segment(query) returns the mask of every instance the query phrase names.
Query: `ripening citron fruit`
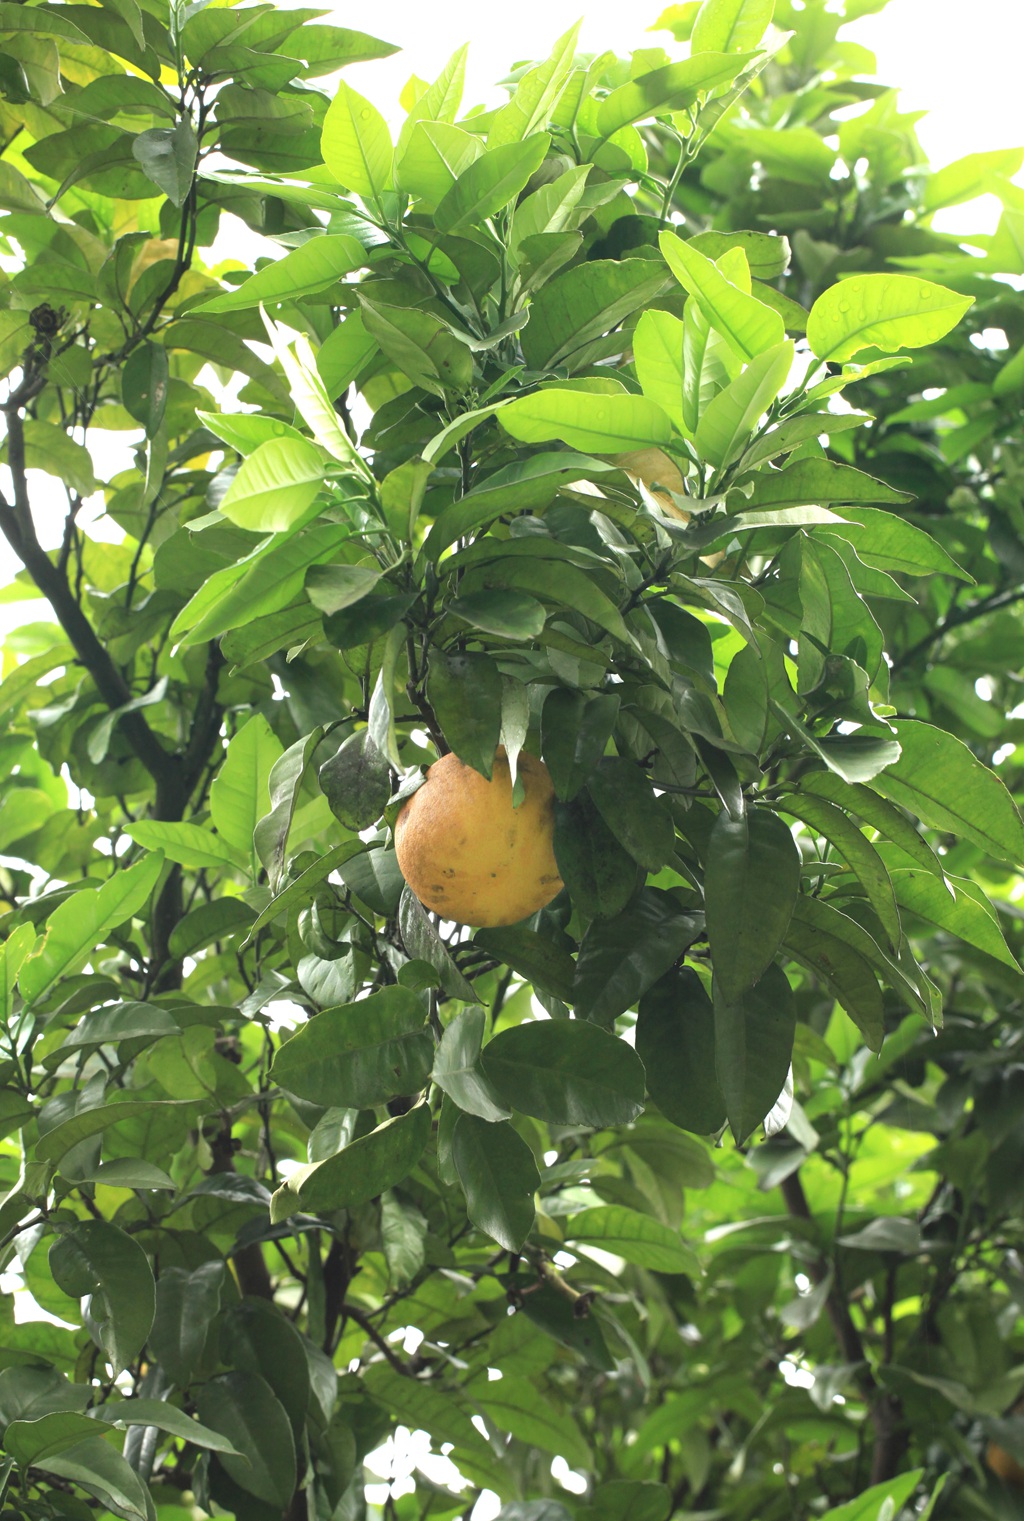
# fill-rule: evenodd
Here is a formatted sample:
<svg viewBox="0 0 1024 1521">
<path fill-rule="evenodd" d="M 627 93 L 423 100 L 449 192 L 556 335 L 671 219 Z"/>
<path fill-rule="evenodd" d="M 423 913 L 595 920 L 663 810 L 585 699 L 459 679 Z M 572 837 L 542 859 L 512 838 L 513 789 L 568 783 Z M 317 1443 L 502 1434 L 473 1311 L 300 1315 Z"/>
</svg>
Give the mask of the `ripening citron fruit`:
<svg viewBox="0 0 1024 1521">
<path fill-rule="evenodd" d="M 449 920 L 475 927 L 493 927 L 515 923 L 550 903 L 562 887 L 553 851 L 554 793 L 548 770 L 540 760 L 522 751 L 517 766 L 526 796 L 514 809 L 509 765 L 503 748 L 498 748 L 491 781 L 449 753 L 430 766 L 424 784 L 404 803 L 395 823 L 395 841 L 398 864 L 408 885 L 426 907 Z"/>
<path fill-rule="evenodd" d="M 994 1474 L 1012 1487 L 1018 1489 L 1024 1489 L 1024 1467 L 1005 1450 L 994 1442 L 987 1444 L 985 1455 L 986 1464 Z"/>
</svg>

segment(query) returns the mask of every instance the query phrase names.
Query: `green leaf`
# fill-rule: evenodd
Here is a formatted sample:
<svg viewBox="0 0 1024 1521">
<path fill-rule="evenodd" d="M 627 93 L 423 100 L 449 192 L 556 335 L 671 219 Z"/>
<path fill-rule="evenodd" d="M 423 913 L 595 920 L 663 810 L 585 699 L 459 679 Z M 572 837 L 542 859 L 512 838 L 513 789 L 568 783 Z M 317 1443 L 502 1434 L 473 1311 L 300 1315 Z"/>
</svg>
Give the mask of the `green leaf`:
<svg viewBox="0 0 1024 1521">
<path fill-rule="evenodd" d="M 230 521 L 251 532 L 270 533 L 288 530 L 304 518 L 323 484 L 324 464 L 319 450 L 305 440 L 286 438 L 264 442 L 243 463 L 220 504 L 220 510 Z"/>
<path fill-rule="evenodd" d="M 802 459 L 782 470 L 761 469 L 753 477 L 753 494 L 744 499 L 746 511 L 757 511 L 763 508 L 777 509 L 811 503 L 821 505 L 879 502 L 903 503 L 910 500 L 908 494 L 897 490 L 852 467 L 821 458 Z M 870 517 L 887 519 L 890 515 L 875 512 Z M 859 541 L 851 534 L 851 542 Z M 893 518 L 894 523 L 900 524 L 901 520 Z"/>
<path fill-rule="evenodd" d="M 852 1018 L 871 1050 L 880 1050 L 884 1032 L 884 1010 L 881 993 L 871 963 L 862 952 L 863 941 L 870 938 L 859 925 L 820 900 L 804 895 L 799 898 L 785 938 L 785 949 L 818 977 L 826 988 Z"/>
<path fill-rule="evenodd" d="M 527 443 L 539 443 L 560 438 L 572 448 L 602 454 L 616 454 L 670 442 L 671 429 L 668 417 L 658 405 L 644 397 L 626 394 L 597 394 L 553 387 L 513 401 L 499 412 L 499 422 L 511 436 Z"/>
<path fill-rule="evenodd" d="M 843 363 L 869 347 L 890 353 L 900 348 L 920 348 L 936 342 L 952 329 L 973 303 L 973 297 L 962 296 L 943 287 L 913 276 L 894 274 L 853 275 L 830 287 L 815 301 L 807 320 L 807 341 L 813 353 L 824 362 Z"/>
<path fill-rule="evenodd" d="M 147 1117 L 152 1121 L 162 1114 L 181 1113 L 188 1103 L 175 1100 L 141 1100 L 125 1099 L 118 1102 L 115 1094 L 107 1101 L 93 1108 L 84 1109 L 45 1128 L 40 1124 L 40 1138 L 35 1148 L 35 1160 L 58 1162 L 70 1150 L 82 1142 L 124 1121 Z"/>
<path fill-rule="evenodd" d="M 647 260 L 593 260 L 574 267 L 542 287 L 530 307 L 530 321 L 521 338 L 524 359 L 532 369 L 549 370 L 565 364 L 570 370 L 580 366 L 572 361 L 590 342 L 613 330 L 636 309 L 646 306 L 667 284 L 663 269 Z"/>
<path fill-rule="evenodd" d="M 832 772 L 814 772 L 805 776 L 801 783 L 802 793 L 810 791 L 857 815 L 882 835 L 894 843 L 920 867 L 941 881 L 945 878 L 941 864 L 927 843 L 903 812 L 863 784 L 850 785 Z"/>
<path fill-rule="evenodd" d="M 550 142 L 548 134 L 541 131 L 523 142 L 512 142 L 488 149 L 459 174 L 455 182 L 442 198 L 433 215 L 438 230 L 446 234 L 458 233 L 480 225 L 508 205 L 524 188 L 545 158 Z"/>
<path fill-rule="evenodd" d="M 4 1449 L 22 1469 L 45 1465 L 47 1459 L 85 1440 L 94 1440 L 97 1432 L 96 1420 L 74 1410 L 52 1412 L 33 1420 L 14 1420 L 7 1426 L 4 1436 Z"/>
<path fill-rule="evenodd" d="M 789 375 L 794 355 L 794 344 L 788 340 L 759 354 L 740 375 L 713 398 L 703 413 L 697 428 L 695 440 L 698 452 L 717 469 L 729 463 L 741 452 L 756 424 L 779 394 Z"/>
<path fill-rule="evenodd" d="M 48 1473 L 78 1485 L 116 1515 L 131 1521 L 152 1521 L 152 1503 L 146 1486 L 120 1453 L 99 1436 L 82 1442 L 46 1459 L 45 1467 Z"/>
<path fill-rule="evenodd" d="M 669 312 L 649 308 L 643 312 L 633 332 L 633 351 L 635 368 L 645 397 L 659 406 L 682 434 L 689 431 L 683 417 L 682 402 L 684 378 L 683 365 L 683 321 Z"/>
<path fill-rule="evenodd" d="M 514 1252 L 520 1251 L 532 1230 L 535 1216 L 534 1193 L 541 1183 L 532 1151 L 506 1120 L 491 1124 L 473 1114 L 461 1113 L 457 1119 L 452 1137 L 452 1154 L 459 1181 L 465 1193 L 468 1216 L 474 1225 L 505 1249 Z"/>
<path fill-rule="evenodd" d="M 791 1060 L 796 1026 L 796 1007 L 789 981 L 778 965 L 771 964 L 754 986 L 739 987 L 735 995 L 726 994 L 716 971 L 714 995 L 715 1046 L 716 1071 L 735 1143 L 742 1144 L 773 1107 L 785 1084 Z"/>
<path fill-rule="evenodd" d="M 490 590 L 459 597 L 449 603 L 446 611 L 472 627 L 500 638 L 520 642 L 534 641 L 543 630 L 547 615 L 541 603 L 527 594 L 510 590 Z"/>
<path fill-rule="evenodd" d="M 594 1245 L 638 1266 L 659 1272 L 675 1274 L 684 1273 L 697 1278 L 701 1272 L 694 1253 L 682 1240 L 678 1232 L 653 1217 L 620 1205 L 591 1207 L 571 1216 L 564 1224 L 567 1241 Z"/>
<path fill-rule="evenodd" d="M 1019 964 L 1008 948 L 996 912 L 980 887 L 968 879 L 947 876 L 945 885 L 934 876 L 912 869 L 894 867 L 891 873 L 893 887 L 900 904 L 924 920 L 974 946 L 1016 971 L 1020 971 Z"/>
<path fill-rule="evenodd" d="M 461 104 L 469 45 L 464 44 L 454 52 L 437 78 L 425 88 L 410 108 L 399 135 L 397 151 L 401 155 L 417 123 L 422 122 L 429 124 L 454 122 Z"/>
<path fill-rule="evenodd" d="M 368 1134 L 352 1142 L 328 1159 L 297 1168 L 274 1194 L 271 1205 L 271 1220 L 275 1223 L 285 1220 L 298 1210 L 317 1212 L 354 1208 L 385 1192 L 406 1178 L 415 1166 L 426 1145 L 430 1132 L 430 1110 L 421 1102 L 404 1115 L 389 1119 Z"/>
<path fill-rule="evenodd" d="M 188 1387 L 201 1361 L 210 1327 L 219 1312 L 226 1272 L 225 1265 L 218 1259 L 203 1263 L 190 1272 L 177 1266 L 163 1266 L 156 1288 L 155 1316 L 149 1338 L 150 1351 L 170 1379 L 182 1390 Z"/>
<path fill-rule="evenodd" d="M 620 913 L 632 897 L 636 888 L 638 871 L 633 860 L 610 831 L 588 795 L 584 794 L 568 804 L 556 804 L 553 847 L 559 873 L 575 905 L 586 918 L 607 920 Z"/>
<path fill-rule="evenodd" d="M 391 985 L 354 1004 L 326 1010 L 310 1020 L 279 1049 L 272 1066 L 272 1076 L 282 1087 L 313 1103 L 328 1107 L 374 1108 L 396 1096 L 416 1094 L 427 1084 L 434 1056 L 434 1043 L 425 1026 L 426 1013 L 422 999 L 408 989 Z"/>
<path fill-rule="evenodd" d="M 364 729 L 349 736 L 342 744 L 336 754 L 320 767 L 318 775 L 319 785 L 333 813 L 349 829 L 356 831 L 371 827 L 382 815 L 391 793 L 391 772 L 387 761 L 370 738 L 368 730 Z"/>
<path fill-rule="evenodd" d="M 427 696 L 447 741 L 458 758 L 490 780 L 496 751 L 500 740 L 502 691 L 500 670 L 490 657 L 479 653 L 447 655 L 435 650 L 430 654 L 427 678 Z"/>
<path fill-rule="evenodd" d="M 510 101 L 495 113 L 488 135 L 489 149 L 507 143 L 519 142 L 547 126 L 557 101 L 572 68 L 581 22 L 577 22 L 558 39 L 548 59 L 526 72 L 518 82 Z"/>
<path fill-rule="evenodd" d="M 96 490 L 98 484 L 89 452 L 84 446 L 73 439 L 58 424 L 30 418 L 26 421 L 24 429 L 26 466 L 30 469 L 39 469 L 59 479 L 82 497 L 90 495 Z M 5 457 L 8 445 L 4 443 Z"/>
<path fill-rule="evenodd" d="M 230 1453 L 236 1451 L 224 1436 L 190 1417 L 165 1400 L 133 1397 L 129 1399 L 113 1401 L 94 1407 L 97 1417 L 117 1427 L 151 1426 L 211 1451 Z"/>
<path fill-rule="evenodd" d="M 379 201 L 380 197 L 391 186 L 393 155 L 391 139 L 384 119 L 372 104 L 342 80 L 324 119 L 321 142 L 324 163 L 341 184 L 368 200 Z"/>
<path fill-rule="evenodd" d="M 801 795 L 780 798 L 778 805 L 782 811 L 802 821 L 819 833 L 833 845 L 859 879 L 886 932 L 890 947 L 894 952 L 898 950 L 902 936 L 899 914 L 890 876 L 880 855 L 842 808 L 820 797 Z"/>
<path fill-rule="evenodd" d="M 704 56 L 668 64 L 641 74 L 611 92 L 598 106 L 596 122 L 601 139 L 608 139 L 623 126 L 671 111 L 682 111 L 697 102 L 701 94 L 721 84 L 733 81 L 753 55 L 739 56 L 704 51 Z"/>
<path fill-rule="evenodd" d="M 210 814 L 219 836 L 243 858 L 252 854 L 254 829 L 266 811 L 269 800 L 269 779 L 273 766 L 283 753 L 281 745 L 263 714 L 254 714 L 233 737 L 210 791 Z"/>
<path fill-rule="evenodd" d="M 437 973 L 441 985 L 450 996 L 472 1004 L 478 1001 L 472 986 L 459 970 L 425 910 L 408 887 L 404 887 L 399 905 L 399 927 L 404 947 L 411 958 L 428 963 Z"/>
<path fill-rule="evenodd" d="M 640 866 L 651 873 L 660 870 L 671 858 L 675 845 L 675 831 L 671 816 L 663 803 L 655 796 L 648 779 L 638 763 L 623 757 L 605 757 L 599 761 L 588 782 L 590 796 L 609 829 Z"/>
<path fill-rule="evenodd" d="M 715 1060 L 715 1026 L 713 1005 L 697 974 L 690 968 L 672 969 L 645 993 L 639 1001 L 635 1045 L 647 1073 L 647 1089 L 666 1119 L 682 1129 L 708 1136 L 719 1131 L 726 1121 L 725 1102 L 718 1084 Z"/>
<path fill-rule="evenodd" d="M 183 115 L 173 128 L 151 128 L 140 133 L 132 142 L 132 154 L 141 165 L 146 175 L 168 198 L 177 207 L 181 207 L 192 186 L 198 154 L 198 144 L 189 119 Z"/>
<path fill-rule="evenodd" d="M 573 1001 L 578 1015 L 599 1024 L 610 1025 L 617 1016 L 633 1006 L 695 940 L 703 925 L 699 916 L 681 910 L 672 894 L 653 888 L 644 888 L 616 917 L 593 921 L 584 935 L 577 962 Z"/>
<path fill-rule="evenodd" d="M 130 919 L 146 904 L 163 869 L 164 857 L 158 852 L 126 869 L 118 870 L 101 888 L 85 888 L 59 904 L 48 920 L 42 940 L 21 967 L 18 983 L 26 1003 L 35 1003 L 60 979 L 77 970 L 104 939 L 108 931 Z"/>
<path fill-rule="evenodd" d="M 326 290 L 340 283 L 346 275 L 364 266 L 367 256 L 362 244 L 350 234 L 313 236 L 280 259 L 252 275 L 238 288 L 203 304 L 202 311 L 211 314 L 247 309 L 261 304 L 270 305 Z"/>
<path fill-rule="evenodd" d="M 597 1128 L 631 1123 L 643 1109 L 644 1068 L 632 1048 L 608 1033 L 583 1020 L 534 1020 L 503 1032 L 485 1045 L 480 1066 L 503 1101 L 519 1111 L 552 1124 L 587 1125 Z"/>
<path fill-rule="evenodd" d="M 435 206 L 441 201 L 460 175 L 484 153 L 484 144 L 478 136 L 448 122 L 436 120 L 419 120 L 414 124 L 397 166 L 397 178 L 404 191 Z"/>
<path fill-rule="evenodd" d="M 361 310 L 353 310 L 348 313 L 340 324 L 331 332 L 320 346 L 316 355 L 317 370 L 330 397 L 342 395 L 372 360 L 378 349 L 377 341 L 366 330 Z"/>
<path fill-rule="evenodd" d="M 567 1002 L 571 1001 L 575 963 L 563 945 L 526 925 L 514 925 L 505 927 L 479 929 L 474 936 L 474 943 L 502 961 L 542 991 Z"/>
<path fill-rule="evenodd" d="M 691 49 L 694 55 L 714 51 L 726 53 L 748 50 L 757 47 L 772 19 L 775 0 L 704 0 L 695 19 L 691 36 Z"/>
<path fill-rule="evenodd" d="M 565 1459 L 575 1468 L 586 1471 L 592 1461 L 591 1448 L 572 1415 L 547 1401 L 539 1404 L 534 1383 L 529 1378 L 506 1375 L 479 1391 L 477 1398 L 485 1420 L 533 1448 Z"/>
<path fill-rule="evenodd" d="M 305 583 L 306 593 L 310 600 L 320 611 L 329 616 L 358 602 L 372 591 L 381 578 L 381 571 L 368 565 L 313 565 L 307 573 Z"/>
<path fill-rule="evenodd" d="M 348 466 L 354 476 L 367 484 L 372 479 L 366 465 L 342 424 L 316 367 L 316 359 L 307 337 L 301 332 L 289 343 L 285 329 L 270 319 L 261 306 L 261 315 L 276 357 L 284 373 L 293 403 L 312 433 L 315 440 L 331 457 Z"/>
<path fill-rule="evenodd" d="M 999 778 L 973 755 L 968 746 L 952 734 L 916 720 L 899 720 L 895 725 L 901 749 L 899 760 L 870 780 L 873 789 L 904 807 L 935 828 L 972 841 L 995 858 L 1017 864 L 1024 862 L 1024 827 L 1014 801 Z"/>
<path fill-rule="evenodd" d="M 246 1493 L 284 1509 L 289 1504 L 296 1485 L 296 1456 L 292 1428 L 285 1410 L 265 1380 L 256 1373 L 235 1371 L 217 1376 L 199 1387 L 196 1397 L 197 1410 L 204 1423 L 228 1439 L 239 1456 L 222 1455 L 219 1461 L 235 1483 Z"/>
<path fill-rule="evenodd" d="M 659 236 L 659 246 L 677 280 L 693 296 L 707 320 L 727 341 L 739 356 L 748 360 L 783 343 L 785 336 L 783 319 L 780 315 L 727 279 L 717 265 L 673 232 L 665 231 Z"/>
<path fill-rule="evenodd" d="M 245 940 L 239 949 L 244 950 L 251 944 L 261 929 L 280 915 L 311 900 L 319 884 L 344 862 L 365 849 L 363 842 L 357 839 L 346 841 L 328 850 L 320 859 L 305 870 L 271 900 L 254 921 Z"/>
<path fill-rule="evenodd" d="M 107 1221 L 88 1220 L 60 1235 L 49 1251 L 49 1266 L 55 1282 L 66 1294 L 76 1299 L 91 1295 L 90 1316 L 95 1323 L 98 1342 L 115 1375 L 130 1364 L 144 1346 L 155 1316 L 155 1288 L 152 1270 L 147 1255 L 135 1239 Z"/>
<path fill-rule="evenodd" d="M 239 865 L 239 852 L 226 841 L 201 826 L 185 823 L 166 823 L 154 820 L 144 820 L 130 826 L 126 831 L 135 842 L 148 850 L 161 852 L 166 858 L 190 869 L 220 868 Z"/>
<path fill-rule="evenodd" d="M 923 1469 L 916 1469 L 885 1482 L 870 1487 L 849 1503 L 832 1508 L 823 1514 L 822 1521 L 891 1521 L 911 1497 L 922 1480 Z"/>
<path fill-rule="evenodd" d="M 121 372 L 122 402 L 129 414 L 144 426 L 147 438 L 152 439 L 158 432 L 165 413 L 169 380 L 169 362 L 166 348 L 161 344 L 148 341 L 138 345 L 128 357 Z"/>
<path fill-rule="evenodd" d="M 756 807 L 737 820 L 722 810 L 711 832 L 705 875 L 705 911 L 716 979 L 724 997 L 733 1000 L 757 983 L 771 963 L 785 935 L 799 891 L 801 858 L 789 830 L 776 815 Z"/>
<path fill-rule="evenodd" d="M 437 1048 L 431 1075 L 435 1083 L 463 1111 L 491 1123 L 510 1118 L 511 1110 L 505 1107 L 482 1068 L 480 1058 L 487 1017 L 481 1007 L 471 1007 L 458 1014 L 445 1029 Z"/>
<path fill-rule="evenodd" d="M 847 540 L 866 564 L 888 573 L 923 577 L 935 573 L 953 576 L 962 581 L 973 583 L 973 577 L 957 563 L 933 537 L 915 524 L 894 514 L 873 509 L 844 507 L 842 520 L 829 529 L 830 534 Z"/>
<path fill-rule="evenodd" d="M 563 801 L 570 801 L 590 779 L 610 740 L 619 713 L 620 699 L 615 692 L 588 697 L 581 692 L 557 687 L 548 694 L 542 712 L 542 754 L 549 771 L 556 796 Z"/>
</svg>

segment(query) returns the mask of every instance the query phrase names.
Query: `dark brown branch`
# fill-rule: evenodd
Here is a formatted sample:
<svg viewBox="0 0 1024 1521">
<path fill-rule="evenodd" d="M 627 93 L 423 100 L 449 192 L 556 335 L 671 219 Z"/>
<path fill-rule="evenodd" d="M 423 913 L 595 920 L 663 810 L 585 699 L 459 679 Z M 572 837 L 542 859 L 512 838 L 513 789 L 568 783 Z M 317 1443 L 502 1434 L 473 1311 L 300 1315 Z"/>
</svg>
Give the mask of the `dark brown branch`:
<svg viewBox="0 0 1024 1521">
<path fill-rule="evenodd" d="M 4 408 L 7 424 L 8 463 L 14 483 L 14 504 L 0 503 L 0 528 L 37 587 L 50 602 L 80 661 L 89 673 L 103 699 L 111 709 L 118 709 L 132 699 L 131 690 L 83 613 L 67 581 L 39 544 L 30 510 L 27 487 L 24 424 L 20 409 L 26 401 L 24 386 L 18 388 Z M 174 757 L 162 747 L 140 711 L 124 714 L 120 725 L 139 759 L 160 788 L 178 782 L 178 771 Z"/>
<path fill-rule="evenodd" d="M 393 1369 L 403 1376 L 412 1376 L 409 1367 L 397 1356 L 392 1348 L 362 1310 L 346 1301 L 342 1306 L 342 1315 L 347 1319 L 351 1319 L 377 1347 Z"/>
<path fill-rule="evenodd" d="M 867 1405 L 875 1436 L 872 1458 L 871 1484 L 881 1483 L 895 1476 L 907 1445 L 908 1438 L 900 1402 L 881 1387 L 868 1363 L 861 1335 L 852 1318 L 847 1300 L 834 1280 L 825 1299 L 825 1309 L 844 1361 L 855 1366 L 853 1376 Z M 794 1218 L 813 1223 L 813 1219 L 798 1172 L 794 1172 L 779 1185 L 789 1214 Z M 816 1285 L 824 1283 L 833 1269 L 823 1252 L 808 1264 L 808 1273 Z"/>
</svg>

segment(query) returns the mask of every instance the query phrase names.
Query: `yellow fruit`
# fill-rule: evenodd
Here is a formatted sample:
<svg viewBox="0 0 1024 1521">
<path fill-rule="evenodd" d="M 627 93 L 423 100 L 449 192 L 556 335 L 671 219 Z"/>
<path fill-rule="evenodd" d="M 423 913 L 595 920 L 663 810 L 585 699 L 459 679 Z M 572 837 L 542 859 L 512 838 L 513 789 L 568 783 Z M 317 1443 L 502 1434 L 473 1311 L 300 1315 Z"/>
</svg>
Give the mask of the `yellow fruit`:
<svg viewBox="0 0 1024 1521">
<path fill-rule="evenodd" d="M 423 904 L 446 919 L 478 928 L 514 924 L 548 904 L 562 887 L 552 847 L 554 795 L 549 773 L 543 762 L 524 752 L 519 755 L 518 768 L 526 796 L 518 808 L 513 808 L 510 769 L 503 749 L 498 749 L 491 782 L 449 753 L 428 768 L 426 781 L 402 807 L 395 824 L 397 862 L 407 883 Z"/>
<path fill-rule="evenodd" d="M 986 1464 L 994 1474 L 1012 1487 L 1024 1490 L 1024 1467 L 1005 1450 L 992 1441 L 986 1447 L 985 1458 Z"/>
</svg>

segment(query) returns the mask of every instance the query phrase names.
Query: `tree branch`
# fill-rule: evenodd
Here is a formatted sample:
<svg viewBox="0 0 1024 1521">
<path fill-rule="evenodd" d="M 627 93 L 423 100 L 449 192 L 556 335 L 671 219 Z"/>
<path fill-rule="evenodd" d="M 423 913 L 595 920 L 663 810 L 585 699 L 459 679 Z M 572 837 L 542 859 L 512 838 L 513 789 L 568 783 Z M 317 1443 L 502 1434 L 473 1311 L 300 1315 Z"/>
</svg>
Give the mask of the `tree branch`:
<svg viewBox="0 0 1024 1521">
<path fill-rule="evenodd" d="M 872 1458 L 871 1484 L 881 1483 L 895 1476 L 908 1439 L 900 1402 L 881 1387 L 868 1363 L 862 1338 L 851 1316 L 848 1302 L 834 1280 L 825 1299 L 825 1308 L 837 1342 L 845 1362 L 855 1365 L 854 1377 L 867 1405 L 875 1436 Z M 788 1211 L 793 1218 L 813 1223 L 813 1219 L 798 1172 L 794 1172 L 779 1185 Z M 808 1264 L 809 1275 L 816 1284 L 823 1284 L 833 1270 L 824 1253 L 820 1252 L 817 1258 Z"/>
</svg>

